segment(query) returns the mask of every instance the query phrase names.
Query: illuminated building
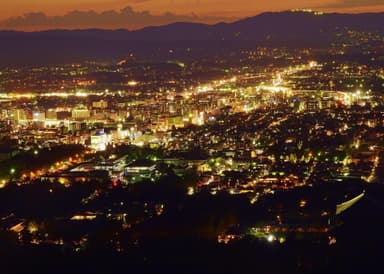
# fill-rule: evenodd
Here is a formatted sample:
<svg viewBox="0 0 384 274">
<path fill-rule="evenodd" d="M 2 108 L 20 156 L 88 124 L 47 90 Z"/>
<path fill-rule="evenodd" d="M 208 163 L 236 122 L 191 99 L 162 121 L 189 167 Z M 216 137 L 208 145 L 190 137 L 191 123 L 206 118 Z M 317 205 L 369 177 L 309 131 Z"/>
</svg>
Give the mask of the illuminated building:
<svg viewBox="0 0 384 274">
<path fill-rule="evenodd" d="M 13 120 L 17 122 L 21 120 L 26 120 L 27 118 L 26 113 L 24 109 L 16 109 L 11 111 L 11 116 L 13 119 Z"/>
<path fill-rule="evenodd" d="M 92 103 L 92 107 L 95 108 L 99 108 L 104 109 L 108 107 L 108 102 L 107 102 L 103 100 L 99 100 L 101 101 L 94 102 Z"/>
<path fill-rule="evenodd" d="M 98 151 L 102 151 L 106 149 L 107 143 L 109 142 L 107 134 L 103 131 L 105 130 L 98 130 L 95 135 L 91 135 L 91 148 L 92 148 Z"/>
<path fill-rule="evenodd" d="M 47 110 L 46 111 L 46 119 L 51 120 L 57 120 L 57 113 L 55 109 L 49 109 Z"/>
<path fill-rule="evenodd" d="M 311 112 L 315 112 L 319 110 L 319 102 L 317 100 L 313 99 L 310 99 L 312 100 L 308 100 L 305 104 L 306 104 L 306 111 Z"/>
<path fill-rule="evenodd" d="M 33 121 L 44 122 L 45 118 L 45 112 L 38 111 L 34 111 L 33 114 Z"/>
<path fill-rule="evenodd" d="M 131 182 L 135 183 L 141 181 L 145 179 L 150 179 L 154 174 L 156 170 L 156 165 L 154 162 L 147 160 L 138 160 L 129 165 L 125 168 L 125 176 L 126 176 L 131 179 Z"/>
<path fill-rule="evenodd" d="M 89 118 L 90 116 L 90 111 L 85 107 L 77 107 L 79 108 L 74 108 L 72 111 L 72 118 L 75 119 L 80 119 L 78 120 L 84 119 L 82 120 Z"/>
</svg>

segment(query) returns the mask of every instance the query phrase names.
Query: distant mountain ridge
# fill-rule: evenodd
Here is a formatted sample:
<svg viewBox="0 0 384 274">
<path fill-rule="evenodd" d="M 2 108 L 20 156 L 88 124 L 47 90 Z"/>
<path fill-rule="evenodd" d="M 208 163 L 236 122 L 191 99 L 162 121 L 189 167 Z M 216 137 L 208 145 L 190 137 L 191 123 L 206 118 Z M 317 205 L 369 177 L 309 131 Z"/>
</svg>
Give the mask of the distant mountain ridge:
<svg viewBox="0 0 384 274">
<path fill-rule="evenodd" d="M 122 29 L 116 30 L 88 29 L 82 30 L 54 30 L 34 32 L 0 31 L 0 59 L 4 64 L 13 63 L 23 63 L 77 61 L 92 59 L 114 59 L 119 58 L 131 52 L 137 52 L 145 56 L 157 50 L 161 52 L 162 48 L 183 47 L 200 48 L 200 52 L 208 51 L 220 47 L 242 47 L 250 44 L 254 45 L 258 44 L 319 47 L 328 45 L 337 38 L 340 32 L 353 31 L 364 31 L 375 32 L 382 37 L 384 33 L 384 12 L 378 13 L 346 14 L 332 13 L 320 15 L 316 13 L 287 11 L 289 12 L 265 13 L 231 23 L 222 23 L 211 25 L 184 22 L 155 27 L 148 27 L 135 31 L 131 31 Z"/>
</svg>

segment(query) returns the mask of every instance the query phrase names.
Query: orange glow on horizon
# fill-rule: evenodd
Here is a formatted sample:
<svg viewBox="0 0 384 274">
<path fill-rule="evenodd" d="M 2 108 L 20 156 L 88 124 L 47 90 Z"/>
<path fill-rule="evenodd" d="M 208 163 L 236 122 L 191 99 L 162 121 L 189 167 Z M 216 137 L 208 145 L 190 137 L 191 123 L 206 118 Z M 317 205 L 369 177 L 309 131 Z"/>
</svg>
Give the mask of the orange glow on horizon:
<svg viewBox="0 0 384 274">
<path fill-rule="evenodd" d="M 197 18 L 193 21 L 211 24 L 221 21 L 228 22 L 270 11 L 281 11 L 293 9 L 312 8 L 310 9 L 328 12 L 344 12 L 349 13 L 372 12 L 384 12 L 384 4 L 367 5 L 364 0 L 360 0 L 361 4 L 355 4 L 350 6 L 339 4 L 340 0 L 306 0 L 274 1 L 240 0 L 236 1 L 230 0 L 207 0 L 203 1 L 187 0 L 179 0 L 175 1 L 163 0 L 54 0 L 37 0 L 33 1 L 27 0 L 17 0 L 19 1 L 10 2 L 0 10 L 0 29 L 10 29 L 30 31 L 49 29 L 69 29 L 90 28 L 95 27 L 109 29 L 123 28 L 130 29 L 137 29 L 151 25 L 163 25 L 165 21 L 157 22 L 156 20 L 142 21 L 134 21 L 124 24 L 104 24 L 95 26 L 88 22 L 80 23 L 75 23 L 70 26 L 66 25 L 62 27 L 52 26 L 48 24 L 38 25 L 14 26 L 4 26 L 3 21 L 7 19 L 22 16 L 29 13 L 43 13 L 48 16 L 62 16 L 74 11 L 79 11 L 86 12 L 91 11 L 99 14 L 108 11 L 114 11 L 119 12 L 126 7 L 131 7 L 135 13 L 149 13 L 148 17 L 155 16 L 159 16 L 170 13 L 187 18 Z"/>
</svg>

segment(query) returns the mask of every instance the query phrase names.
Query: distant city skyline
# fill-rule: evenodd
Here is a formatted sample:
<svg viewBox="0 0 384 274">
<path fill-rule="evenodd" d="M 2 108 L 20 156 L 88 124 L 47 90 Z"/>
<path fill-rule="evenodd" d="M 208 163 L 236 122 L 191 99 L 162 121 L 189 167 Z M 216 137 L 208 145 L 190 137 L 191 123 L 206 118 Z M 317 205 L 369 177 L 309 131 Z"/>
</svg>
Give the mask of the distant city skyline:
<svg viewBox="0 0 384 274">
<path fill-rule="evenodd" d="M 274 1 L 240 0 L 236 1 L 228 0 L 131 0 L 38 0 L 34 1 L 26 0 L 17 0 L 9 3 L 0 10 L 0 29 L 35 31 L 33 30 L 88 28 L 94 27 L 99 28 L 114 29 L 118 28 L 135 29 L 183 21 L 207 23 L 211 24 L 221 22 L 228 22 L 270 11 L 281 11 L 293 9 L 310 9 L 328 12 L 344 12 L 349 13 L 372 12 L 384 12 L 384 4 L 382 0 L 310 0 Z"/>
</svg>

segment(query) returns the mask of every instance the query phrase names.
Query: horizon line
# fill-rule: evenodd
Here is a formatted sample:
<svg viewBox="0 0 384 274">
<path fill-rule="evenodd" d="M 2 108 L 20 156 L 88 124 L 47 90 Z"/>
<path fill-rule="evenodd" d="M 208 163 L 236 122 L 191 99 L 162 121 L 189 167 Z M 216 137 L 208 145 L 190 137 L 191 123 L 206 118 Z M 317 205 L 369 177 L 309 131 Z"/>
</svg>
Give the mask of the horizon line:
<svg viewBox="0 0 384 274">
<path fill-rule="evenodd" d="M 30 33 L 37 33 L 55 31 L 88 31 L 92 30 L 97 31 L 124 31 L 131 32 L 140 31 L 149 28 L 155 28 L 168 26 L 176 24 L 191 24 L 198 25 L 213 26 L 221 24 L 230 24 L 260 16 L 266 14 L 293 13 L 305 13 L 312 14 L 317 16 L 322 15 L 352 15 L 375 14 L 384 14 L 384 11 L 360 12 L 352 12 L 324 11 L 312 9 L 287 9 L 289 10 L 271 11 L 267 11 L 261 12 L 252 16 L 248 16 L 236 18 L 227 17 L 232 21 L 224 21 L 222 20 L 214 23 L 210 23 L 187 21 L 178 21 L 162 24 L 157 25 L 155 24 L 131 29 L 124 27 L 110 27 L 95 27 L 89 26 L 69 28 L 71 27 L 63 27 L 45 28 L 33 30 L 27 30 L 7 28 L 1 28 L 1 20 L 0 23 L 0 32 L 7 32 Z M 45 27 L 43 25 L 39 27 Z"/>
</svg>

